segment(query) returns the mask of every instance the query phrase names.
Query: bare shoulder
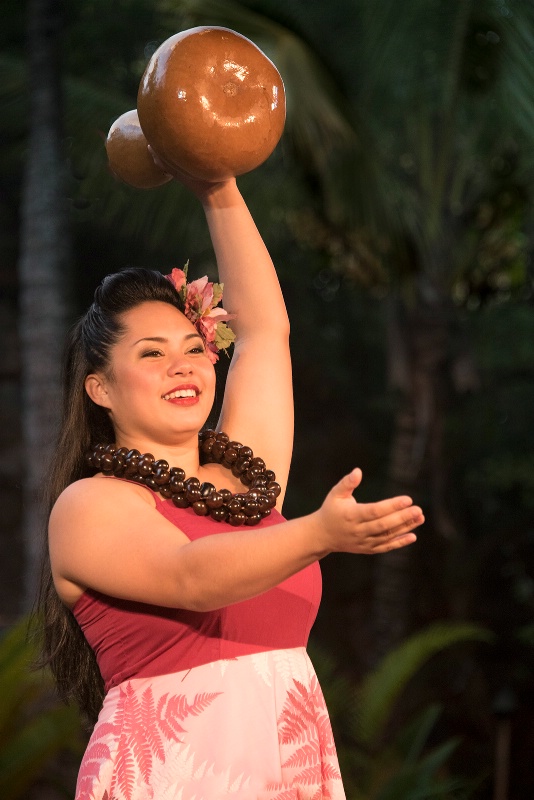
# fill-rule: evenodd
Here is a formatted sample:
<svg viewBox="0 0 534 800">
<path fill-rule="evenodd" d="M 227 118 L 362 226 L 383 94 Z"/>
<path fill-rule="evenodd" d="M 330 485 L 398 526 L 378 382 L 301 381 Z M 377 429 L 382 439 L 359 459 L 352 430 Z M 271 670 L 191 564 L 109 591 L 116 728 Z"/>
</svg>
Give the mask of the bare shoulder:
<svg viewBox="0 0 534 800">
<path fill-rule="evenodd" d="M 66 604 L 72 607 L 87 588 L 120 598 L 164 605 L 174 606 L 179 601 L 176 589 L 176 562 L 179 549 L 189 543 L 189 539 L 171 522 L 158 512 L 152 492 L 145 487 L 113 478 L 95 477 L 75 482 L 65 489 L 58 499 L 51 513 L 49 524 L 49 549 L 53 579 L 59 595 Z"/>
<path fill-rule="evenodd" d="M 129 481 L 119 480 L 112 477 L 96 476 L 94 477 L 81 479 L 70 484 L 61 494 L 54 505 L 52 512 L 53 515 L 68 513 L 100 507 L 108 502 L 117 502 L 131 504 L 135 506 L 142 503 L 155 507 L 155 502 L 151 491 L 144 487 Z"/>
<path fill-rule="evenodd" d="M 122 519 L 130 519 L 154 508 L 155 502 L 152 494 L 147 488 L 128 482 L 102 476 L 96 476 L 75 481 L 67 487 L 58 498 L 51 512 L 48 527 L 49 541 L 52 555 L 59 548 L 67 547 L 69 551 L 80 536 L 85 537 L 90 530 L 93 538 L 97 529 L 115 530 L 120 524 Z"/>
</svg>

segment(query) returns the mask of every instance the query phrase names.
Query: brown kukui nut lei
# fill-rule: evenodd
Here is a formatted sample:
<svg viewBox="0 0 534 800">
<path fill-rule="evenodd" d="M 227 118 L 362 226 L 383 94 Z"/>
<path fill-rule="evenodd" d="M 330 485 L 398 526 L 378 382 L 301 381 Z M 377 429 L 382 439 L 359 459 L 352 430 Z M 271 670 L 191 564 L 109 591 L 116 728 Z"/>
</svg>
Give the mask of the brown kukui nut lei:
<svg viewBox="0 0 534 800">
<path fill-rule="evenodd" d="M 142 454 L 135 449 L 119 448 L 112 444 L 98 444 L 87 454 L 86 461 L 89 467 L 106 475 L 127 479 L 146 486 L 170 500 L 179 508 L 191 507 L 198 516 L 209 516 L 217 522 L 227 522 L 232 525 L 256 525 L 271 512 L 281 491 L 280 485 L 276 482 L 274 471 L 266 469 L 265 463 L 261 458 L 255 457 L 251 448 L 231 440 L 226 433 L 208 429 L 199 433 L 200 464 L 217 463 L 227 468 L 248 488 L 242 493 L 233 494 L 227 489 L 218 490 L 209 482 L 200 483 L 197 477 L 186 478 L 184 470 L 178 467 L 170 467 L 166 460 L 158 460 L 150 453 Z"/>
</svg>

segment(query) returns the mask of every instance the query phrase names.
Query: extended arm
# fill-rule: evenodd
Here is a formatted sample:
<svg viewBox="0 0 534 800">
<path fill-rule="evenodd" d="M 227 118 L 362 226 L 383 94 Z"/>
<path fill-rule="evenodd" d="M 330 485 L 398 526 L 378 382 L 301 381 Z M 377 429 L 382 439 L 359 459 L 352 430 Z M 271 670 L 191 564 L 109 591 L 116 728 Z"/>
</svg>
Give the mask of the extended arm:
<svg viewBox="0 0 534 800">
<path fill-rule="evenodd" d="M 225 606 L 261 594 L 330 552 L 381 553 L 412 543 L 416 537 L 411 531 L 423 522 L 421 510 L 412 505 L 410 498 L 400 497 L 369 504 L 358 504 L 351 494 L 361 480 L 361 471 L 355 470 L 333 488 L 318 511 L 304 517 L 256 531 L 234 531 L 190 541 L 150 504 L 146 490 L 110 479 L 88 479 L 75 483 L 65 491 L 54 508 L 50 523 L 50 548 L 54 577 L 59 594 L 65 602 L 72 603 L 86 587 L 120 598 L 166 606 L 205 611 Z"/>
</svg>

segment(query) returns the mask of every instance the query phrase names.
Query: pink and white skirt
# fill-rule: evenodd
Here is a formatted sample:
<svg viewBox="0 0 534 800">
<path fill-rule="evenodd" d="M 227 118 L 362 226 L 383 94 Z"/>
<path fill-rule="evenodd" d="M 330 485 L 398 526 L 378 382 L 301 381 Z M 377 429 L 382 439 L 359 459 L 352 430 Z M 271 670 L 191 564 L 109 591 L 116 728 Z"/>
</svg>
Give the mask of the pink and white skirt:
<svg viewBox="0 0 534 800">
<path fill-rule="evenodd" d="M 214 662 L 173 674 L 128 680 L 109 691 L 84 756 L 79 773 L 75 800 L 217 800 L 222 797 L 237 800 L 346 800 L 344 792 L 329 718 L 318 680 L 304 648 L 268 651 Z"/>
</svg>

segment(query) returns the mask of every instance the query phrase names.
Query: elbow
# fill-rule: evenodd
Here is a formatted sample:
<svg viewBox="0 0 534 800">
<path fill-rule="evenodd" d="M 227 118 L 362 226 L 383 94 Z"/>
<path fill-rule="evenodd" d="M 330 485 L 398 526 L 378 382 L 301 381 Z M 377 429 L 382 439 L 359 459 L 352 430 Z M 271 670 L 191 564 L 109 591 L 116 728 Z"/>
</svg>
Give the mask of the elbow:
<svg viewBox="0 0 534 800">
<path fill-rule="evenodd" d="M 180 588 L 178 600 L 176 607 L 190 611 L 204 613 L 217 610 L 226 604 L 221 599 L 214 591 L 214 586 L 207 586 L 200 576 L 193 574 L 188 574 L 188 577 L 180 576 L 177 581 Z"/>
<path fill-rule="evenodd" d="M 180 607 L 193 612 L 205 613 L 217 610 L 224 604 L 216 602 L 213 597 L 211 597 L 207 591 L 197 591 L 188 595 L 184 603 Z"/>
<path fill-rule="evenodd" d="M 289 340 L 290 334 L 290 322 L 285 306 L 274 318 L 271 316 L 267 323 L 270 331 L 281 340 Z"/>
<path fill-rule="evenodd" d="M 270 318 L 264 320 L 257 319 L 255 326 L 249 330 L 241 329 L 236 329 L 236 341 L 234 347 L 234 353 L 247 350 L 251 347 L 255 346 L 259 346 L 264 353 L 267 341 L 270 348 L 284 352 L 289 349 L 290 331 L 290 325 L 288 317 L 275 321 Z"/>
<path fill-rule="evenodd" d="M 255 310 L 255 314 L 246 320 L 239 317 L 239 311 L 235 324 L 230 323 L 237 336 L 236 346 L 240 341 L 260 338 L 264 338 L 267 333 L 270 340 L 275 340 L 283 343 L 289 341 L 290 333 L 290 321 L 285 308 L 279 309 L 273 309 L 268 306 L 264 308 Z"/>
<path fill-rule="evenodd" d="M 200 613 L 206 613 L 216 611 L 228 604 L 221 602 L 217 602 L 212 598 L 203 597 L 199 597 L 192 605 L 188 610 Z"/>
<path fill-rule="evenodd" d="M 286 316 L 282 322 L 279 329 L 279 334 L 284 341 L 289 341 L 290 335 L 290 322 L 288 317 Z"/>
</svg>

